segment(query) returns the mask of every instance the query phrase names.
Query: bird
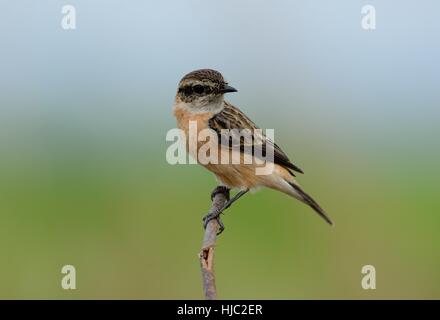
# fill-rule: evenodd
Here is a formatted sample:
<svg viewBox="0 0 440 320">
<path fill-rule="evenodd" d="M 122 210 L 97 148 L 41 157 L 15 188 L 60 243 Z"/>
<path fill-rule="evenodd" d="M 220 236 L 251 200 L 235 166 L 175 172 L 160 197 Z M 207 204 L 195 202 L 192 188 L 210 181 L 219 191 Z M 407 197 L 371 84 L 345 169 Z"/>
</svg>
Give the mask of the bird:
<svg viewBox="0 0 440 320">
<path fill-rule="evenodd" d="M 254 174 L 258 164 L 252 163 L 199 163 L 214 174 L 219 184 L 211 193 L 211 199 L 218 193 L 225 194 L 227 201 L 222 208 L 206 215 L 203 219 L 205 229 L 209 221 L 216 219 L 219 225 L 218 235 L 224 230 L 224 225 L 220 219 L 220 214 L 250 190 L 254 190 L 265 187 L 279 191 L 304 203 L 310 207 L 329 224 L 334 225 L 329 216 L 313 198 L 307 193 L 303 189 L 295 179 L 297 173 L 305 173 L 290 160 L 286 154 L 277 144 L 262 133 L 255 134 L 260 128 L 241 110 L 224 99 L 225 94 L 237 92 L 235 88 L 229 85 L 220 72 L 212 69 L 199 69 L 186 74 L 179 82 L 173 106 L 173 111 L 179 129 L 188 137 L 191 122 L 196 124 L 197 132 L 207 130 L 217 137 L 216 143 L 220 154 L 227 152 L 230 160 L 234 154 L 242 159 L 246 152 L 244 147 L 247 142 L 240 138 L 236 139 L 225 137 L 225 132 L 236 130 L 250 130 L 253 139 L 251 142 L 254 153 L 257 148 L 255 141 L 260 141 L 259 145 L 263 152 L 271 151 L 273 155 L 272 163 L 274 168 L 270 174 L 262 175 Z M 197 152 L 202 145 L 199 141 L 196 148 L 191 149 L 187 138 L 186 148 L 193 158 L 197 158 Z M 233 198 L 228 197 L 230 190 L 239 190 Z M 239 148 L 235 147 L 237 143 L 241 144 Z"/>
</svg>

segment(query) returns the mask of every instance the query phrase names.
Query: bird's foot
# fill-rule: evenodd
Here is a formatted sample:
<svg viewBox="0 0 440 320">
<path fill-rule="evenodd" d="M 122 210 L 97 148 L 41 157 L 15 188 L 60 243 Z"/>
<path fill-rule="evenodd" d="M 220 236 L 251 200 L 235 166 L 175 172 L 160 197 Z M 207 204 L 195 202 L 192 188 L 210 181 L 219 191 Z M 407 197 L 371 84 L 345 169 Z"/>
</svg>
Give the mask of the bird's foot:
<svg viewBox="0 0 440 320">
<path fill-rule="evenodd" d="M 210 213 L 209 213 L 203 217 L 203 221 L 204 229 L 206 229 L 208 224 L 211 220 L 216 220 L 218 224 L 219 228 L 218 227 L 217 235 L 219 235 L 224 231 L 225 227 L 223 223 L 220 218 L 221 211 L 215 211 Z"/>
<path fill-rule="evenodd" d="M 218 227 L 217 235 L 221 234 L 224 231 L 225 227 L 223 223 L 220 218 L 220 214 L 223 212 L 224 208 L 221 208 L 223 209 L 213 211 L 213 212 L 209 213 L 205 216 L 203 218 L 203 225 L 205 229 L 210 221 L 212 220 L 216 220 L 218 224 L 219 228 Z M 230 199 L 230 190 L 228 187 L 224 186 L 218 186 L 212 191 L 211 196 L 211 201 L 213 201 L 216 195 L 219 194 L 223 194 L 225 197 L 227 203 Z"/>
<path fill-rule="evenodd" d="M 218 186 L 212 191 L 211 196 L 211 201 L 213 200 L 216 195 L 220 193 L 225 195 L 227 201 L 229 201 L 230 197 L 230 189 L 228 187 L 224 186 Z"/>
</svg>

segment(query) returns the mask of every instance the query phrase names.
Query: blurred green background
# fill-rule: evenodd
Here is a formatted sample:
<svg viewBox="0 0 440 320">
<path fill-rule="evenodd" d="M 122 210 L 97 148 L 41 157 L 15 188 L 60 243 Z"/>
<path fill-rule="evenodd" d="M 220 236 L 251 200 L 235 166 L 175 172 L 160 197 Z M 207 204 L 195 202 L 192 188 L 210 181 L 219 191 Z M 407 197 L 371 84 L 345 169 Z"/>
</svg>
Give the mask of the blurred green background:
<svg viewBox="0 0 440 320">
<path fill-rule="evenodd" d="M 440 298 L 440 205 L 438 182 L 440 178 L 439 41 L 440 22 L 436 14 L 440 7 L 435 1 L 368 1 L 377 9 L 377 30 L 366 32 L 360 26 L 362 1 L 224 1 L 220 2 L 196 1 L 70 1 L 77 9 L 77 30 L 67 32 L 60 27 L 62 1 L 4 1 L 0 6 L 0 298 L 77 298 L 202 299 L 201 278 L 197 256 L 203 234 L 201 219 L 210 206 L 209 194 L 216 184 L 212 175 L 197 165 L 170 165 L 165 162 L 166 132 L 176 125 L 171 110 L 177 83 L 184 74 L 195 69 L 207 67 L 220 70 L 239 92 L 228 97 L 263 128 L 275 128 L 275 140 L 306 173 L 297 180 L 318 200 L 336 222 L 335 228 L 328 227 L 312 210 L 282 194 L 266 189 L 244 197 L 223 216 L 226 230 L 219 239 L 216 254 L 217 285 L 220 299 Z M 77 290 L 67 291 L 60 287 L 62 265 L 73 264 L 77 271 Z M 362 265 L 375 265 L 377 274 L 377 290 L 361 289 Z"/>
</svg>

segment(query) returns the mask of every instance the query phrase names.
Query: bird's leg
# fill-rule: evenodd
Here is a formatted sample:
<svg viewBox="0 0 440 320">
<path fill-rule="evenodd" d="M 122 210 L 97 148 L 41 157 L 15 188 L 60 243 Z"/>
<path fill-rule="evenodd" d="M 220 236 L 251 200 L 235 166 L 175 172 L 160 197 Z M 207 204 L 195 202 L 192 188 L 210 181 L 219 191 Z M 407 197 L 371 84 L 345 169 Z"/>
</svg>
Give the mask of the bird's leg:
<svg viewBox="0 0 440 320">
<path fill-rule="evenodd" d="M 222 193 L 223 193 L 228 201 L 229 201 L 230 195 L 230 189 L 228 187 L 224 186 L 218 186 L 212 191 L 211 196 L 211 202 L 217 194 Z"/>
<path fill-rule="evenodd" d="M 220 209 L 220 213 L 221 213 L 232 205 L 232 204 L 249 191 L 249 189 L 245 189 L 237 193 L 232 199 L 228 200 L 221 210 Z"/>
<path fill-rule="evenodd" d="M 203 217 L 203 222 L 205 230 L 207 226 L 210 221 L 214 219 L 216 220 L 219 226 L 219 229 L 217 233 L 218 235 L 223 232 L 225 228 L 220 218 L 220 215 L 223 209 L 220 210 L 218 209 L 209 213 Z M 230 195 L 230 189 L 224 186 L 218 186 L 212 191 L 211 196 L 211 200 L 213 200 L 216 195 L 220 193 L 224 194 L 225 198 L 229 203 Z"/>
<path fill-rule="evenodd" d="M 249 191 L 249 189 L 243 190 L 239 192 L 231 199 L 229 199 L 229 189 L 225 187 L 219 186 L 212 192 L 211 198 L 212 196 L 212 200 L 216 194 L 220 192 L 224 192 L 225 195 L 228 200 L 222 208 L 213 212 L 210 213 L 203 218 L 205 230 L 209 221 L 213 219 L 216 219 L 219 225 L 219 229 L 218 234 L 222 233 L 225 229 L 224 225 L 220 219 L 220 214 L 225 210 L 231 206 L 232 204 Z"/>
</svg>

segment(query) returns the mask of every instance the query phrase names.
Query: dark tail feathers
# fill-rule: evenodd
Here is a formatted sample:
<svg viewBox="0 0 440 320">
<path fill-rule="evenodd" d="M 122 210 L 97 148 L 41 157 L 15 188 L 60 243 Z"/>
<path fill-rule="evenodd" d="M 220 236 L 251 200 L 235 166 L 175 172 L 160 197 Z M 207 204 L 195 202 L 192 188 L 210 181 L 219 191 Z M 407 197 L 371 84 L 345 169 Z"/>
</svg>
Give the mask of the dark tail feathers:
<svg viewBox="0 0 440 320">
<path fill-rule="evenodd" d="M 329 216 L 326 213 L 312 197 L 302 190 L 299 186 L 289 182 L 289 183 L 295 190 L 301 198 L 300 200 L 307 204 L 308 205 L 316 211 L 325 221 L 331 225 L 333 225 L 333 223 Z"/>
</svg>

